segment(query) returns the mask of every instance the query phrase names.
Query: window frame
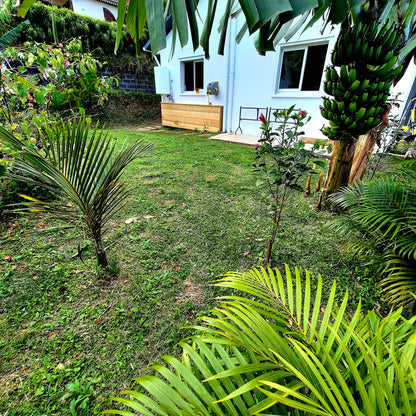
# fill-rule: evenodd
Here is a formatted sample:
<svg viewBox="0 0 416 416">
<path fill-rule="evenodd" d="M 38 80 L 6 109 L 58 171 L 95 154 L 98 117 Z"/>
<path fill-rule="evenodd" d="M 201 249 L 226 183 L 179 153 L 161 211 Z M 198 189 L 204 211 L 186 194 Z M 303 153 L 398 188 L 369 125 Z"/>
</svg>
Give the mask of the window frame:
<svg viewBox="0 0 416 416">
<path fill-rule="evenodd" d="M 277 70 L 275 74 L 276 79 L 275 79 L 273 96 L 279 96 L 286 95 L 291 96 L 295 95 L 297 96 L 302 95 L 303 97 L 308 96 L 320 96 L 322 92 L 324 70 L 328 60 L 330 46 L 330 42 L 328 38 L 317 41 L 296 43 L 287 46 L 285 45 L 280 46 Z M 302 90 L 302 86 L 304 78 L 307 59 L 307 55 L 309 47 L 314 46 L 319 46 L 321 45 L 327 45 L 327 51 L 323 66 L 319 89 L 317 90 Z M 281 74 L 282 73 L 283 57 L 285 52 L 297 51 L 301 50 L 305 51 L 303 59 L 301 73 L 298 88 L 280 88 Z"/>
<path fill-rule="evenodd" d="M 204 85 L 205 79 L 205 61 L 203 56 L 194 56 L 192 57 L 188 57 L 180 59 L 180 68 L 181 90 L 181 95 L 201 95 L 205 94 L 205 89 Z M 194 90 L 187 90 L 185 82 L 185 62 L 192 62 L 193 66 Z M 203 79 L 203 87 L 199 89 L 199 93 L 196 92 L 195 81 L 196 83 L 196 79 L 195 64 L 198 62 L 202 62 L 203 66 L 202 65 L 203 71 L 202 77 Z"/>
</svg>

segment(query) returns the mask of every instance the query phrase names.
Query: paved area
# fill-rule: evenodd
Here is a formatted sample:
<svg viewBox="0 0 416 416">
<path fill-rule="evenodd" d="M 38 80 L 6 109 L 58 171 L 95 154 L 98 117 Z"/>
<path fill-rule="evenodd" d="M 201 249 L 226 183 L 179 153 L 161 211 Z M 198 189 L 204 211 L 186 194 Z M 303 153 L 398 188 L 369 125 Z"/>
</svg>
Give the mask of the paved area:
<svg viewBox="0 0 416 416">
<path fill-rule="evenodd" d="M 217 140 L 225 141 L 231 143 L 235 143 L 244 145 L 253 146 L 257 143 L 260 138 L 260 137 L 256 136 L 252 136 L 240 134 L 226 133 L 222 133 L 211 137 L 210 139 Z"/>
</svg>

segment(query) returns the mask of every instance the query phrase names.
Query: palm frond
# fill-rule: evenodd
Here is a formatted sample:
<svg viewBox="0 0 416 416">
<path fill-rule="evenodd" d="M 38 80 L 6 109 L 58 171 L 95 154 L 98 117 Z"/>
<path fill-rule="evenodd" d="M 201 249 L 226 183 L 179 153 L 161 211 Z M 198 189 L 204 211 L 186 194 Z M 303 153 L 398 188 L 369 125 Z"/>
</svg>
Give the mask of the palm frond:
<svg viewBox="0 0 416 416">
<path fill-rule="evenodd" d="M 5 31 L 2 30 L 6 28 L 5 24 L 2 29 L 0 31 L 0 51 L 10 47 L 15 43 L 18 38 L 20 33 L 26 26 L 30 24 L 31 23 L 27 20 L 22 22 L 15 27 L 9 30 Z"/>
<path fill-rule="evenodd" d="M 344 189 L 330 197 L 333 203 L 347 211 L 332 223 L 331 227 L 349 238 L 357 233 L 362 237 L 351 241 L 349 245 L 357 253 L 362 253 L 367 250 L 366 254 L 372 256 L 372 261 L 378 264 L 380 272 L 384 277 L 381 283 L 391 302 L 404 305 L 414 301 L 411 293 L 416 291 L 416 190 L 409 180 L 409 172 L 414 172 L 416 164 L 412 162 L 398 169 L 395 177 L 378 178 L 367 183 L 360 183 Z"/>
<path fill-rule="evenodd" d="M 196 327 L 198 334 L 181 342 L 182 360 L 164 356 L 165 365 L 152 367 L 155 375 L 138 377 L 134 382 L 135 389 L 125 390 L 121 394 L 129 398 L 118 397 L 113 400 L 145 415 L 253 415 L 257 414 L 314 415 L 409 415 L 416 404 L 415 375 L 416 318 L 404 320 L 399 309 L 382 319 L 373 312 L 363 314 L 359 307 L 351 317 L 346 316 L 347 295 L 338 309 L 334 302 L 335 282 L 327 302 L 322 302 L 322 280 L 318 276 L 316 294 L 312 295 L 311 278 L 307 272 L 303 277 L 297 269 L 293 274 L 287 266 L 285 276 L 277 269 L 262 269 L 239 273 L 227 273 L 218 281 L 218 285 L 239 291 L 248 296 L 224 296 L 220 307 L 213 310 L 209 316 L 201 318 L 202 324 Z M 120 410 L 110 410 L 114 414 L 131 414 Z"/>
</svg>

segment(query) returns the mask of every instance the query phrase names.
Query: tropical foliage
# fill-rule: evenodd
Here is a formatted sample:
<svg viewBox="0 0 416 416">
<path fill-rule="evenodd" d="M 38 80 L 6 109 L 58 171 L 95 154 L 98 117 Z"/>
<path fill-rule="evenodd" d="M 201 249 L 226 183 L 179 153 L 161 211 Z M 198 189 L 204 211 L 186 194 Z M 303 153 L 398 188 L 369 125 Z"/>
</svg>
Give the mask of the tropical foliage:
<svg viewBox="0 0 416 416">
<path fill-rule="evenodd" d="M 346 237 L 348 249 L 365 256 L 369 262 L 376 264 L 382 278 L 381 285 L 391 303 L 406 305 L 415 301 L 416 287 L 416 180 L 416 161 L 409 161 L 386 177 L 380 177 L 366 183 L 364 182 L 343 189 L 330 198 L 335 204 L 346 211 L 329 226 Z"/>
<path fill-rule="evenodd" d="M 127 165 L 150 149 L 152 145 L 143 145 L 140 141 L 124 148 L 117 154 L 117 142 L 110 139 L 107 134 L 95 128 L 89 138 L 89 122 L 83 119 L 50 127 L 44 125 L 41 149 L 23 141 L 0 126 L 0 142 L 12 151 L 16 162 L 10 178 L 34 184 L 47 189 L 57 194 L 63 198 L 52 202 L 39 200 L 31 197 L 26 197 L 26 202 L 16 209 L 23 211 L 36 211 L 51 214 L 56 218 L 61 218 L 74 225 L 83 227 L 94 243 L 98 262 L 103 268 L 109 265 L 103 245 L 102 236 L 108 221 L 127 201 L 129 194 L 127 188 L 121 179 L 122 172 Z"/>
<path fill-rule="evenodd" d="M 303 278 L 297 268 L 293 275 L 287 266 L 284 275 L 277 269 L 256 269 L 241 273 L 228 272 L 217 284 L 241 293 L 222 298 L 222 304 L 201 320 L 197 335 L 183 341 L 178 345 L 182 350 L 181 360 L 169 356 L 163 357 L 164 365 L 153 366 L 154 375 L 145 375 L 134 379 L 134 388 L 120 392 L 124 396 L 113 399 L 126 406 L 128 410 L 113 410 L 106 413 L 133 415 L 133 411 L 146 415 L 247 415 L 260 414 L 311 415 L 413 415 L 416 404 L 416 340 L 415 317 L 409 320 L 402 318 L 400 309 L 381 318 L 373 312 L 363 313 L 359 307 L 352 313 L 348 313 L 348 293 L 341 298 L 339 307 L 336 306 L 336 285 L 332 285 L 327 302 L 323 301 L 322 278 L 312 279 L 307 271 Z"/>
<path fill-rule="evenodd" d="M 256 48 L 261 54 L 273 49 L 284 36 L 289 37 L 296 33 L 303 24 L 308 21 L 307 26 L 311 25 L 325 15 L 331 24 L 343 23 L 350 12 L 355 12 L 368 0 L 342 1 L 335 0 L 324 2 L 316 0 L 296 0 L 273 2 L 268 2 L 257 0 L 249 2 L 244 0 L 227 0 L 225 10 L 221 17 L 219 30 L 221 34 L 219 44 L 218 53 L 223 54 L 229 20 L 243 13 L 246 21 L 241 28 L 237 37 L 237 42 L 246 33 L 257 34 Z M 168 15 L 172 15 L 173 29 L 173 39 L 179 38 L 181 46 L 187 45 L 190 35 L 194 49 L 201 45 L 209 58 L 209 41 L 217 9 L 217 0 L 207 0 L 207 17 L 200 35 L 197 21 L 198 15 L 197 8 L 200 0 L 169 0 L 165 2 L 157 0 L 150 0 L 145 2 L 138 0 L 120 0 L 118 4 L 117 35 L 116 49 L 118 48 L 121 37 L 123 25 L 125 21 L 132 37 L 135 41 L 139 40 L 147 26 L 149 32 L 153 54 L 166 47 L 165 22 Z M 18 10 L 18 16 L 24 17 L 34 0 L 23 0 Z M 389 4 L 395 1 L 389 0 Z"/>
<path fill-rule="evenodd" d="M 97 71 L 102 65 L 89 55 L 82 52 L 81 40 L 73 40 L 65 44 L 51 45 L 32 43 L 28 42 L 21 46 L 5 49 L 2 54 L 3 64 L 1 69 L 0 92 L 0 98 L 2 102 L 0 122 L 15 130 L 18 126 L 19 132 L 29 137 L 37 134 L 31 128 L 32 121 L 39 126 L 39 116 L 48 116 L 52 112 L 57 112 L 71 109 L 76 110 L 90 100 L 100 103 L 105 99 L 114 82 L 113 78 L 98 76 Z"/>
</svg>

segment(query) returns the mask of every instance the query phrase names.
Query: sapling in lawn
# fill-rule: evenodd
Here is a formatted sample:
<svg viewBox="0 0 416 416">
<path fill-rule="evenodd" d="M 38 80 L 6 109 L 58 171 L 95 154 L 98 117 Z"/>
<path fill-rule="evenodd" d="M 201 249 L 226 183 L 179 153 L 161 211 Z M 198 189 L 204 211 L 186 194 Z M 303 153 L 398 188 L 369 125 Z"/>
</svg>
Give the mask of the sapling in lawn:
<svg viewBox="0 0 416 416">
<path fill-rule="evenodd" d="M 314 154 L 312 150 L 307 150 L 304 143 L 298 139 L 305 133 L 301 129 L 311 118 L 306 111 L 296 110 L 292 107 L 273 113 L 278 126 L 274 132 L 270 123 L 262 113 L 260 117 L 262 136 L 255 148 L 256 153 L 254 165 L 256 172 L 262 172 L 262 178 L 257 181 L 257 185 L 266 188 L 265 197 L 272 220 L 271 233 L 268 242 L 265 263 L 270 264 L 272 248 L 276 239 L 277 231 L 286 200 L 291 190 L 303 191 L 299 181 L 313 172 L 312 164 L 323 165 L 322 161 L 316 160 L 312 161 Z"/>
<path fill-rule="evenodd" d="M 15 170 L 9 175 L 13 179 L 32 183 L 48 189 L 57 194 L 60 198 L 51 202 L 22 196 L 27 200 L 18 206 L 18 211 L 35 211 L 48 213 L 56 218 L 60 218 L 75 225 L 81 225 L 94 243 L 98 264 L 106 269 L 109 264 L 103 245 L 102 236 L 109 219 L 126 204 L 129 196 L 129 189 L 123 182 L 121 177 L 125 166 L 151 149 L 151 144 L 145 145 L 140 141 L 124 147 L 117 152 L 117 142 L 113 140 L 102 130 L 95 129 L 89 134 L 89 121 L 83 118 L 66 124 L 59 124 L 43 129 L 45 139 L 41 149 L 31 146 L 0 126 L 0 142 L 13 151 L 15 162 Z"/>
</svg>

